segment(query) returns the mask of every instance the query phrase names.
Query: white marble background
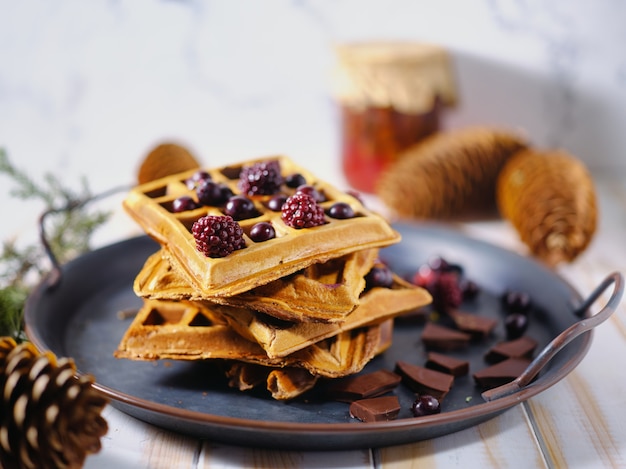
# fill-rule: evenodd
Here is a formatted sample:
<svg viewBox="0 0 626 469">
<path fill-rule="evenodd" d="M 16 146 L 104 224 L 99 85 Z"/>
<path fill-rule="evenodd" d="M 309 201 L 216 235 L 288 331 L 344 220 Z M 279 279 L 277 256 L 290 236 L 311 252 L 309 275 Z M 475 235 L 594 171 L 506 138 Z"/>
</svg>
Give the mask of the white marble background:
<svg viewBox="0 0 626 469">
<path fill-rule="evenodd" d="M 445 45 L 452 52 L 461 98 L 459 106 L 446 114 L 446 129 L 477 123 L 488 123 L 524 129 L 538 146 L 562 147 L 579 156 L 595 173 L 626 172 L 626 2 L 619 0 L 472 0 L 262 0 L 127 0 L 0 1 L 0 143 L 12 161 L 38 179 L 46 172 L 65 175 L 66 184 L 78 186 L 78 177 L 86 176 L 95 192 L 132 181 L 138 161 L 153 145 L 164 140 L 176 140 L 190 147 L 203 162 L 211 165 L 278 152 L 288 154 L 340 185 L 342 177 L 329 175 L 338 163 L 338 129 L 330 91 L 330 73 L 333 63 L 332 45 L 345 41 L 379 39 L 425 40 Z M 11 200 L 7 179 L 0 176 L 0 236 L 31 227 L 40 208 Z"/>
</svg>

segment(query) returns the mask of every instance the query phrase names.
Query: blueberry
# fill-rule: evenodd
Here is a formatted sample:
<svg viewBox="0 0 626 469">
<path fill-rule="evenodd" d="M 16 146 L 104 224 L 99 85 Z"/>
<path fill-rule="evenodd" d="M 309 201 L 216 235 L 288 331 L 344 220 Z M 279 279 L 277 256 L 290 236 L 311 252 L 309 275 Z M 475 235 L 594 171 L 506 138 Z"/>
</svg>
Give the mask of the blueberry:
<svg viewBox="0 0 626 469">
<path fill-rule="evenodd" d="M 297 187 L 296 193 L 303 193 L 310 196 L 314 198 L 316 202 L 323 202 L 326 200 L 324 195 L 314 187 L 311 185 L 305 184 Z"/>
<path fill-rule="evenodd" d="M 185 183 L 189 189 L 195 189 L 199 183 L 206 180 L 210 180 L 211 178 L 210 174 L 206 171 L 202 170 L 198 170 L 191 176 L 185 181 Z"/>
<path fill-rule="evenodd" d="M 262 242 L 271 239 L 275 238 L 276 234 L 275 230 L 271 223 L 267 222 L 259 222 L 254 225 L 251 229 L 249 235 L 252 240 L 256 242 Z"/>
<path fill-rule="evenodd" d="M 418 395 L 416 400 L 413 403 L 411 408 L 412 412 L 415 417 L 437 414 L 441 412 L 441 408 L 440 403 L 436 398 L 430 395 Z"/>
<path fill-rule="evenodd" d="M 518 291 L 506 291 L 502 298 L 503 307 L 510 313 L 522 313 L 527 312 L 530 308 L 531 302 L 530 297 L 527 293 Z"/>
<path fill-rule="evenodd" d="M 211 180 L 202 180 L 196 188 L 196 194 L 200 203 L 209 206 L 218 206 L 224 203 L 232 193 L 228 187 L 222 184 L 219 184 Z"/>
<path fill-rule="evenodd" d="M 505 319 L 504 323 L 506 332 L 507 339 L 512 340 L 516 339 L 520 337 L 524 334 L 528 327 L 528 315 L 521 313 L 517 312 L 508 315 Z"/>
<path fill-rule="evenodd" d="M 285 182 L 286 186 L 292 188 L 296 188 L 298 187 L 306 184 L 306 180 L 302 174 L 298 173 L 294 173 L 289 175 L 285 177 Z"/>
<path fill-rule="evenodd" d="M 245 196 L 237 195 L 228 199 L 224 208 L 224 214 L 230 216 L 236 221 L 252 218 L 258 215 L 253 202 Z"/>
<path fill-rule="evenodd" d="M 365 277 L 366 283 L 366 289 L 368 289 L 376 287 L 391 288 L 393 281 L 393 275 L 391 271 L 387 266 L 381 265 L 377 265 L 372 268 Z"/>
<path fill-rule="evenodd" d="M 355 217 L 355 213 L 350 205 L 344 202 L 336 202 L 329 208 L 328 213 L 329 216 L 336 219 L 347 219 Z"/>
<path fill-rule="evenodd" d="M 198 208 L 198 205 L 195 200 L 188 196 L 182 196 L 175 199 L 172 203 L 172 210 L 174 213 L 178 213 L 191 210 Z"/>
<path fill-rule="evenodd" d="M 267 205 L 268 209 L 275 212 L 280 212 L 284 203 L 285 203 L 287 199 L 287 195 L 275 195 L 268 200 Z"/>
</svg>

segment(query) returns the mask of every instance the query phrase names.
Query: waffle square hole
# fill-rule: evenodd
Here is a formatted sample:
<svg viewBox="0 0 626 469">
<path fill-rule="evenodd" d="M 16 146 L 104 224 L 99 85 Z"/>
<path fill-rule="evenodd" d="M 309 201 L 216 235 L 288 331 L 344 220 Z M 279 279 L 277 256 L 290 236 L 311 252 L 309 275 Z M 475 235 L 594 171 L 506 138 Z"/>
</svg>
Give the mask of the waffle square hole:
<svg viewBox="0 0 626 469">
<path fill-rule="evenodd" d="M 189 326 L 194 327 L 208 327 L 213 325 L 213 323 L 207 316 L 202 313 L 198 312 L 189 324 Z"/>
<path fill-rule="evenodd" d="M 152 309 L 148 315 L 142 325 L 149 326 L 159 326 L 167 324 L 175 324 L 179 323 L 185 310 L 164 309 L 160 310 Z"/>
</svg>

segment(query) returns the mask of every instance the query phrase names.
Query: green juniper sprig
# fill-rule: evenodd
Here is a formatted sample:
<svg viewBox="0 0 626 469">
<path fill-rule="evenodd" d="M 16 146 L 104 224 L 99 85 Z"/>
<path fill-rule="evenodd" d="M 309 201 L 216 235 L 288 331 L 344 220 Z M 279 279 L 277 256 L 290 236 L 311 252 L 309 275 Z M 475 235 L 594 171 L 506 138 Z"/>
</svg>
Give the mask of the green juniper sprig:
<svg viewBox="0 0 626 469">
<path fill-rule="evenodd" d="M 90 242 L 93 232 L 110 218 L 111 213 L 102 211 L 88 211 L 84 203 L 93 198 L 85 178 L 81 178 L 81 185 L 79 193 L 64 186 L 58 177 L 50 173 L 45 174 L 42 182 L 36 181 L 11 163 L 6 152 L 0 147 L 0 175 L 5 174 L 14 184 L 9 195 L 21 200 L 35 200 L 43 203 L 42 211 L 55 210 L 54 215 L 45 227 L 47 239 L 52 252 L 60 263 L 64 263 L 81 254 L 90 250 Z M 42 243 L 24 246 L 19 246 L 16 239 L 2 240 L 0 259 L 0 336 L 11 336 L 19 340 L 23 339 L 22 319 L 24 303 L 33 285 L 44 274 L 48 258 Z"/>
</svg>

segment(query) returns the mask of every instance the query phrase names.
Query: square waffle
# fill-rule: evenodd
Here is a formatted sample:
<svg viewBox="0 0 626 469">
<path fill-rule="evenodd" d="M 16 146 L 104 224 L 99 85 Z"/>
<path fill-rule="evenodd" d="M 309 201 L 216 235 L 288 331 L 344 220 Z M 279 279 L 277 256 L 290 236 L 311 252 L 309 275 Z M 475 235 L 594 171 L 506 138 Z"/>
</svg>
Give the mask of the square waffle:
<svg viewBox="0 0 626 469">
<path fill-rule="evenodd" d="M 165 248 L 165 255 L 187 279 L 189 284 L 206 296 L 232 296 L 289 275 L 315 263 L 322 262 L 365 249 L 393 244 L 400 240 L 400 235 L 379 215 L 369 210 L 355 197 L 335 188 L 285 157 L 278 156 L 247 161 L 237 165 L 206 170 L 213 180 L 228 186 L 235 195 L 240 194 L 238 186 L 240 172 L 245 165 L 272 160 L 278 161 L 283 175 L 299 174 L 326 199 L 319 204 L 326 210 L 337 202 L 345 202 L 353 208 L 356 216 L 348 219 L 338 219 L 325 215 L 326 224 L 311 228 L 295 229 L 288 226 L 281 220 L 281 213 L 270 210 L 266 204 L 272 196 L 248 196 L 253 200 L 258 216 L 239 221 L 244 233 L 245 247 L 222 258 L 209 258 L 197 250 L 191 229 L 195 221 L 208 214 L 223 215 L 222 208 L 217 206 L 205 206 L 176 214 L 171 205 L 177 197 L 184 195 L 195 197 L 195 192 L 184 183 L 195 171 L 184 172 L 137 186 L 129 192 L 123 203 L 126 210 L 148 234 Z M 253 242 L 249 235 L 251 227 L 259 221 L 271 222 L 276 232 L 276 238 L 263 242 Z M 296 191 L 283 184 L 280 188 L 286 196 Z"/>
<path fill-rule="evenodd" d="M 124 335 L 115 353 L 115 357 L 139 360 L 149 360 L 166 359 L 189 360 L 217 359 L 232 360 L 280 368 L 291 367 L 307 369 L 312 375 L 333 378 L 357 373 L 368 363 L 388 340 L 388 325 L 377 324 L 346 331 L 306 347 L 285 357 L 270 358 L 257 343 L 247 340 L 213 314 L 206 304 L 183 301 L 146 300 Z"/>
<path fill-rule="evenodd" d="M 225 321 L 243 337 L 258 343 L 270 358 L 284 357 L 315 343 L 340 333 L 375 323 L 379 323 L 407 312 L 415 310 L 430 303 L 431 297 L 426 290 L 412 285 L 396 276 L 391 288 L 376 287 L 364 292 L 358 306 L 340 322 L 330 323 L 296 322 L 278 321 L 272 317 L 249 309 L 204 303 L 221 321 Z"/>
<path fill-rule="evenodd" d="M 228 297 L 212 297 L 214 301 L 242 308 L 249 308 L 287 321 L 318 322 L 334 322 L 342 320 L 359 304 L 359 297 L 365 286 L 365 276 L 373 266 L 377 259 L 378 249 L 367 249 L 321 263 L 314 264 L 285 278 L 279 279 L 240 294 Z M 150 257 L 135 279 L 134 286 L 135 293 L 142 298 L 172 300 L 189 299 L 194 300 L 203 299 L 202 294 L 190 287 L 186 280 L 159 251 Z"/>
</svg>

